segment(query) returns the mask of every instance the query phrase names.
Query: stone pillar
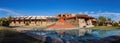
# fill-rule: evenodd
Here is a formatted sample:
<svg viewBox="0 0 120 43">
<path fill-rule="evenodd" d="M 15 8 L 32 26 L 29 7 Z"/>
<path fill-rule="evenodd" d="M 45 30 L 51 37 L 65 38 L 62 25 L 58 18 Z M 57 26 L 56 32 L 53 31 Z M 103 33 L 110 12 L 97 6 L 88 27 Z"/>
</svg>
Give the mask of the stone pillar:
<svg viewBox="0 0 120 43">
<path fill-rule="evenodd" d="M 39 19 L 36 23 L 37 26 L 40 26 L 40 22 Z"/>
<path fill-rule="evenodd" d="M 92 22 L 90 18 L 87 22 L 88 23 L 87 27 L 94 27 L 94 25 L 92 25 Z"/>
<path fill-rule="evenodd" d="M 19 21 L 16 21 L 15 26 L 19 26 Z"/>
<path fill-rule="evenodd" d="M 90 18 L 87 22 L 89 24 L 87 25 L 92 25 L 92 22 Z"/>
<path fill-rule="evenodd" d="M 35 21 L 31 21 L 30 27 L 31 26 L 35 26 Z"/>
<path fill-rule="evenodd" d="M 11 21 L 10 26 L 15 26 L 15 24 L 16 23 L 12 22 Z"/>
<path fill-rule="evenodd" d="M 79 23 L 79 28 L 81 28 L 85 26 L 86 26 L 86 24 L 85 19 L 78 19 Z"/>
<path fill-rule="evenodd" d="M 23 20 L 22 22 L 21 20 L 20 25 L 23 26 L 25 25 Z"/>
</svg>

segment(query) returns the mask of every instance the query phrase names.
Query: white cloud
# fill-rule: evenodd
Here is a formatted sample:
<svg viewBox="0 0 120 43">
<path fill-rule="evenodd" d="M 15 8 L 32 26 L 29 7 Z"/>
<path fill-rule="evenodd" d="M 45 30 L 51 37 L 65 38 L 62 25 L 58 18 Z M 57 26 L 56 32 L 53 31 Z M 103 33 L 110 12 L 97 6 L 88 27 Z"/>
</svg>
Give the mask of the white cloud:
<svg viewBox="0 0 120 43">
<path fill-rule="evenodd" d="M 0 13 L 2 11 L 8 13 L 5 15 L 11 15 L 16 16 L 20 16 L 22 14 L 20 14 L 8 9 L 0 8 Z"/>
<path fill-rule="evenodd" d="M 116 21 L 120 21 L 120 13 L 112 12 L 100 12 L 102 11 L 98 12 L 94 12 L 94 14 L 92 10 L 92 13 L 87 11 L 88 15 L 91 16 L 98 18 L 100 16 L 104 16 L 108 18 L 110 18 Z"/>
<path fill-rule="evenodd" d="M 93 11 L 89 12 L 92 13 L 96 13 Z"/>
<path fill-rule="evenodd" d="M 79 14 L 83 14 L 83 12 L 79 12 Z"/>
<path fill-rule="evenodd" d="M 116 21 L 120 21 L 120 13 L 108 12 L 103 12 L 99 13 L 95 13 L 94 15 L 99 16 L 104 16 L 112 19 Z M 89 14 L 88 13 L 88 15 L 89 15 Z"/>
<path fill-rule="evenodd" d="M 85 10 L 84 14 L 88 14 L 90 12 L 86 11 Z"/>
</svg>

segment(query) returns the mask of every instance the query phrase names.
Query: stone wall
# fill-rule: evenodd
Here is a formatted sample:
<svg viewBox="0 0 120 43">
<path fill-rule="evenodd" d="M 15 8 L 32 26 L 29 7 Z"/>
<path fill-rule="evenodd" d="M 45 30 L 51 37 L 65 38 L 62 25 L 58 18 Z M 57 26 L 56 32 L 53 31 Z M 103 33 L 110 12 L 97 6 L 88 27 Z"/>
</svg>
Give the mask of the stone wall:
<svg viewBox="0 0 120 43">
<path fill-rule="evenodd" d="M 87 25 L 92 25 L 92 22 L 90 18 L 88 21 L 87 19 Z"/>
<path fill-rule="evenodd" d="M 66 23 L 69 23 L 75 26 L 82 28 L 85 26 L 86 27 L 93 26 L 92 23 L 91 19 L 84 20 L 86 19 L 82 18 L 78 18 L 77 20 L 73 19 L 65 20 Z"/>
<path fill-rule="evenodd" d="M 65 20 L 66 23 L 69 23 L 75 26 L 79 25 L 78 24 L 75 19 L 71 19 L 69 20 Z"/>
<path fill-rule="evenodd" d="M 79 26 L 80 28 L 86 26 L 87 25 L 85 19 L 78 19 Z"/>
</svg>

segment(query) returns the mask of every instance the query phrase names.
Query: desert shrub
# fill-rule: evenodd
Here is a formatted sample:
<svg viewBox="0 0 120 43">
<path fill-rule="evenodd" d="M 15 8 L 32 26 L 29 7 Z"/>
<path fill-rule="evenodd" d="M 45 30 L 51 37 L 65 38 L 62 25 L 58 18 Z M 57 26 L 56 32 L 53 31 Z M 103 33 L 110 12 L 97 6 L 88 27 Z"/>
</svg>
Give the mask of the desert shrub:
<svg viewBox="0 0 120 43">
<path fill-rule="evenodd" d="M 2 21 L 2 26 L 9 26 L 9 21 Z"/>
<path fill-rule="evenodd" d="M 101 22 L 97 25 L 102 26 L 103 26 L 103 22 Z"/>
<path fill-rule="evenodd" d="M 0 25 L 3 26 L 9 26 L 9 22 L 10 23 L 8 19 L 7 21 L 7 18 L 0 18 Z"/>
<path fill-rule="evenodd" d="M 30 24 L 27 22 L 24 24 L 27 26 Z"/>
<path fill-rule="evenodd" d="M 120 25 L 116 22 L 112 24 L 114 25 L 112 26 L 118 26 Z"/>
</svg>

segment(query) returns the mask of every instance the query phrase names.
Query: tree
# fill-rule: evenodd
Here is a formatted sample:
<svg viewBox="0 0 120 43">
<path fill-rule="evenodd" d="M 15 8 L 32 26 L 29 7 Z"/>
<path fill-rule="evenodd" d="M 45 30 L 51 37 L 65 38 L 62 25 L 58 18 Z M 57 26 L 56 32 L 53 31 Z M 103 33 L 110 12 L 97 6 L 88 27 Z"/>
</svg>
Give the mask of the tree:
<svg viewBox="0 0 120 43">
<path fill-rule="evenodd" d="M 107 19 L 103 16 L 99 16 L 99 18 L 98 18 L 100 21 L 100 25 L 102 25 L 103 26 L 106 20 Z"/>
<path fill-rule="evenodd" d="M 111 18 L 108 18 L 107 21 L 112 21 Z"/>
<path fill-rule="evenodd" d="M 7 19 L 10 25 L 12 17 L 13 16 L 8 16 Z"/>
<path fill-rule="evenodd" d="M 99 16 L 99 20 L 102 22 L 105 22 L 106 20 L 107 19 L 103 16 Z"/>
<path fill-rule="evenodd" d="M 8 16 L 7 19 L 10 20 L 12 19 L 12 16 Z"/>
<path fill-rule="evenodd" d="M 112 24 L 114 25 L 112 26 L 118 26 L 120 25 L 116 22 Z"/>
<path fill-rule="evenodd" d="M 7 18 L 0 18 L 0 25 L 3 26 L 9 26 L 9 25 L 11 22 L 12 16 L 8 16 Z"/>
<path fill-rule="evenodd" d="M 0 18 L 1 22 L 1 25 L 4 26 L 9 26 L 9 20 L 8 22 L 7 18 Z"/>
<path fill-rule="evenodd" d="M 120 20 L 119 23 L 120 25 Z"/>
</svg>

